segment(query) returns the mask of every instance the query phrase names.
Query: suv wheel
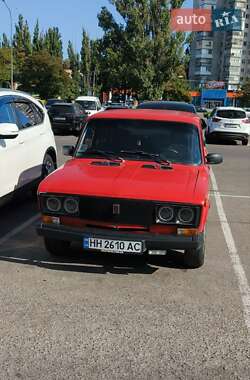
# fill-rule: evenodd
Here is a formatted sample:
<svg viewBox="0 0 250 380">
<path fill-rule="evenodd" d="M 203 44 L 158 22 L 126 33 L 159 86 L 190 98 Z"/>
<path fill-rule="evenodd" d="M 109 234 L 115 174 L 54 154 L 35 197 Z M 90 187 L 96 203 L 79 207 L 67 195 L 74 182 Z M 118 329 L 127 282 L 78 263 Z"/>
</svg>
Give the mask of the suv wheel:
<svg viewBox="0 0 250 380">
<path fill-rule="evenodd" d="M 248 144 L 248 138 L 247 138 L 243 140 L 242 141 L 242 145 L 247 146 Z"/>
<path fill-rule="evenodd" d="M 45 156 L 43 161 L 42 176 L 44 178 L 53 172 L 56 168 L 54 161 L 50 154 L 47 153 Z"/>
<path fill-rule="evenodd" d="M 70 248 L 70 242 L 68 241 L 64 241 L 53 239 L 48 238 L 44 238 L 44 242 L 46 250 L 50 253 L 51 256 L 57 256 L 55 257 L 61 256 L 65 256 L 68 252 Z"/>
</svg>

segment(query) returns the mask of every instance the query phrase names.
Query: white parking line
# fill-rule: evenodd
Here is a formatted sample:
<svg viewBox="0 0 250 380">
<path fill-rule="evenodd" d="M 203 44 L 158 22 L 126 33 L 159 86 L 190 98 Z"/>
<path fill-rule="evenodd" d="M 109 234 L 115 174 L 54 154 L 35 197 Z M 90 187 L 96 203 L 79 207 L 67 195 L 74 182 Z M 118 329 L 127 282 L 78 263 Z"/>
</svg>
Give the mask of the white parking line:
<svg viewBox="0 0 250 380">
<path fill-rule="evenodd" d="M 211 169 L 211 180 L 213 188 L 215 191 L 215 195 L 214 193 L 218 214 L 219 218 L 224 235 L 230 257 L 235 274 L 237 278 L 240 292 L 243 305 L 244 315 L 245 322 L 250 335 L 250 290 L 246 275 L 239 256 L 229 223 L 228 222 L 224 209 L 220 193 L 219 192 L 217 182 L 214 174 Z"/>
<path fill-rule="evenodd" d="M 1 245 L 8 241 L 8 240 L 16 235 L 29 226 L 39 219 L 40 215 L 41 214 L 36 214 L 25 222 L 23 223 L 19 226 L 8 233 L 1 238 L 0 239 L 0 245 Z"/>
<path fill-rule="evenodd" d="M 221 198 L 222 197 L 236 198 L 249 199 L 250 199 L 250 196 L 246 195 L 240 195 L 224 194 L 219 193 L 221 192 L 215 191 L 211 191 L 210 194 L 212 196 L 216 196 L 214 195 L 219 194 Z"/>
</svg>

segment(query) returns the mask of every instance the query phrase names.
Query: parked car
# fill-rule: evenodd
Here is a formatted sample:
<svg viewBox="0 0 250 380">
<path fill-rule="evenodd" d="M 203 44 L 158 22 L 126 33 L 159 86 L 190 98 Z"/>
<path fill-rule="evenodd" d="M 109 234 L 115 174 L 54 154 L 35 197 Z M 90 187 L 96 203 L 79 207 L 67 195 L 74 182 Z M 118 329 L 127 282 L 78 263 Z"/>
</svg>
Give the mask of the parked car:
<svg viewBox="0 0 250 380">
<path fill-rule="evenodd" d="M 65 103 L 65 100 L 61 99 L 56 99 L 57 98 L 53 99 L 48 99 L 48 100 L 45 106 L 48 111 L 52 105 L 56 103 Z"/>
<path fill-rule="evenodd" d="M 250 119 L 250 108 L 244 108 L 244 109 L 246 112 L 247 117 Z"/>
<path fill-rule="evenodd" d="M 53 131 L 58 134 L 63 133 L 61 134 L 69 133 L 78 136 L 85 123 L 87 116 L 85 112 L 79 104 L 75 103 L 54 103 L 49 110 L 49 115 Z"/>
<path fill-rule="evenodd" d="M 57 168 L 57 161 L 56 146 L 48 115 L 46 110 L 38 101 L 27 94 L 21 92 L 8 90 L 4 89 L 0 89 L 0 171 L 1 175 L 0 196 L 0 203 L 1 205 L 13 197 L 13 195 L 22 190 L 37 186 L 38 182 Z"/>
<path fill-rule="evenodd" d="M 140 103 L 137 108 L 138 109 L 155 109 L 168 110 L 172 110 L 190 112 L 195 114 L 196 112 L 195 106 L 192 104 L 184 102 L 170 101 L 147 101 Z"/>
<path fill-rule="evenodd" d="M 100 101 L 98 97 L 90 96 L 80 96 L 74 101 L 79 104 L 80 104 L 85 111 L 87 115 L 90 115 L 88 116 L 95 114 L 95 113 L 103 111 L 104 109 L 101 105 Z"/>
<path fill-rule="evenodd" d="M 107 111 L 105 110 L 118 109 L 127 109 L 130 107 L 126 104 L 122 103 L 109 103 L 105 106 L 104 110 Z"/>
<path fill-rule="evenodd" d="M 235 107 L 218 107 L 213 110 L 207 122 L 206 139 L 207 142 L 211 142 L 215 141 L 219 139 L 236 140 L 240 140 L 244 146 L 245 144 L 247 146 L 250 132 L 250 122 L 244 109 Z"/>
<path fill-rule="evenodd" d="M 186 267 L 193 268 L 203 265 L 205 250 L 205 229 L 209 206 L 209 164 L 221 163 L 222 157 L 217 154 L 207 154 L 204 144 L 200 118 L 190 113 L 147 110 L 112 110 L 97 114 L 89 118 L 86 127 L 76 146 L 64 146 L 64 154 L 73 156 L 67 163 L 40 184 L 38 194 L 42 218 L 41 224 L 37 229 L 38 233 L 44 237 L 45 245 L 51 255 L 69 254 L 70 244 L 75 241 L 81 243 L 83 250 L 87 250 L 138 255 L 165 255 L 168 249 L 184 250 L 183 263 Z"/>
<path fill-rule="evenodd" d="M 196 112 L 202 113 L 206 113 L 207 111 L 207 109 L 203 107 L 199 106 L 194 107 L 196 108 Z"/>
</svg>

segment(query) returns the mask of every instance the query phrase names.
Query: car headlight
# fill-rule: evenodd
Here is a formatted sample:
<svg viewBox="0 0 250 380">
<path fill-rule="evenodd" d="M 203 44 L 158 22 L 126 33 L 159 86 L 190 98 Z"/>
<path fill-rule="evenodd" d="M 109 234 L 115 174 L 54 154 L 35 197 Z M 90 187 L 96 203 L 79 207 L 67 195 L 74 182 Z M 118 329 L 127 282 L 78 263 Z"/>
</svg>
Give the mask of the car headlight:
<svg viewBox="0 0 250 380">
<path fill-rule="evenodd" d="M 63 205 L 65 211 L 69 214 L 75 214 L 79 212 L 79 203 L 78 199 L 71 197 L 69 197 L 65 199 Z"/>
<path fill-rule="evenodd" d="M 180 223 L 183 224 L 189 224 L 193 222 L 195 214 L 193 209 L 189 207 L 183 207 L 178 210 L 178 212 L 177 217 Z"/>
<path fill-rule="evenodd" d="M 167 223 L 171 222 L 173 220 L 174 216 L 174 209 L 172 207 L 168 206 L 163 206 L 158 209 L 158 217 L 160 221 L 160 222 Z"/>
<path fill-rule="evenodd" d="M 61 200 L 59 198 L 55 197 L 48 197 L 46 201 L 46 205 L 47 209 L 51 212 L 59 212 L 61 210 L 62 206 Z"/>
</svg>

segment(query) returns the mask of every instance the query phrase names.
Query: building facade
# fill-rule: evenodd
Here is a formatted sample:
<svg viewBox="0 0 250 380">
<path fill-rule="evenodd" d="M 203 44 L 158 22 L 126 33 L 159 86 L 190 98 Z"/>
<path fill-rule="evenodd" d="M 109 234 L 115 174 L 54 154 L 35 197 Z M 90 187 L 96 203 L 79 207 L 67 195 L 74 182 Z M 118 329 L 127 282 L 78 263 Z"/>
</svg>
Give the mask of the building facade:
<svg viewBox="0 0 250 380">
<path fill-rule="evenodd" d="M 235 31 L 201 32 L 196 32 L 194 39 L 191 45 L 191 56 L 189 72 L 189 77 L 191 88 L 203 88 L 208 81 L 223 81 L 225 85 L 224 89 L 231 91 L 237 91 L 245 80 L 250 77 L 250 35 L 249 31 L 250 25 L 250 0 L 194 0 L 194 8 L 209 8 L 240 9 L 242 17 L 242 31 Z"/>
</svg>

